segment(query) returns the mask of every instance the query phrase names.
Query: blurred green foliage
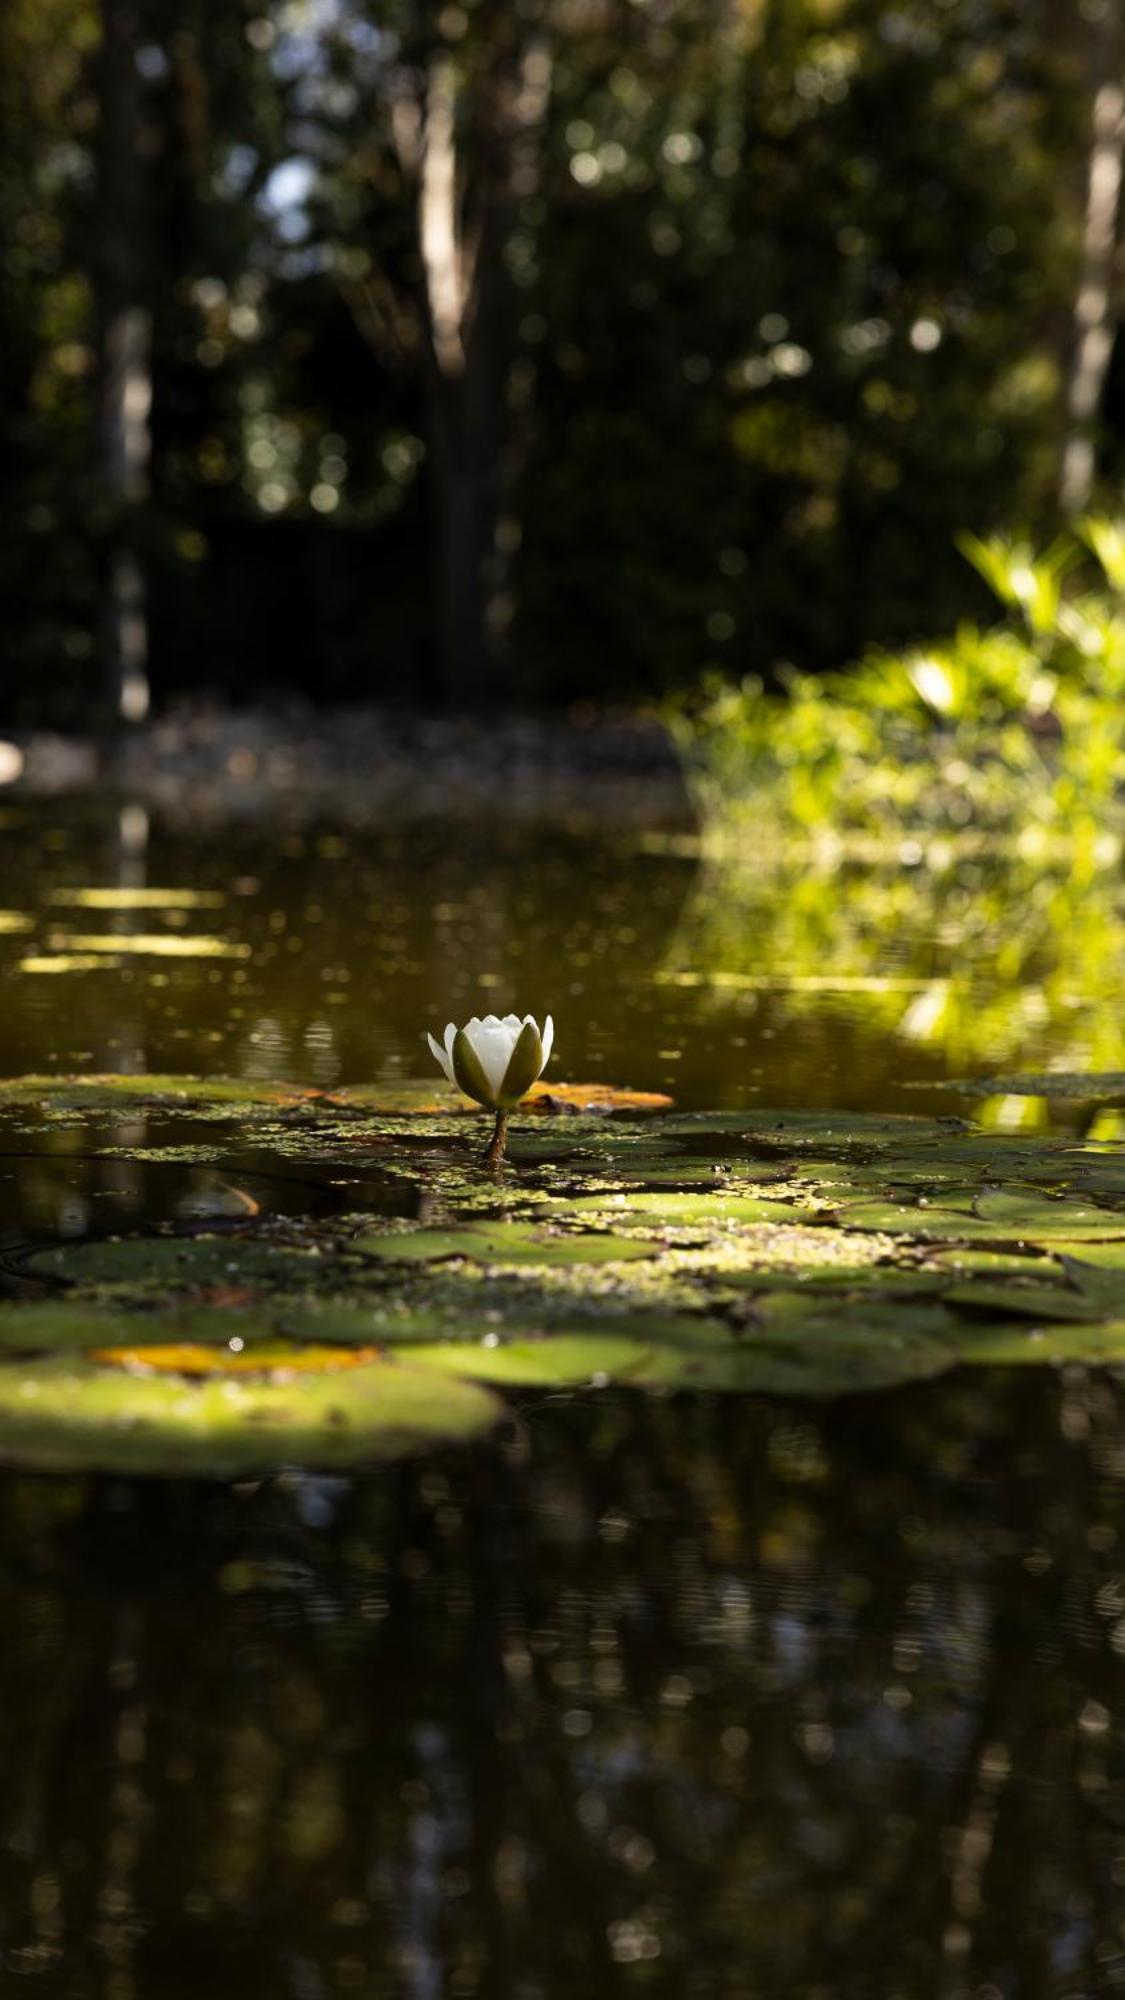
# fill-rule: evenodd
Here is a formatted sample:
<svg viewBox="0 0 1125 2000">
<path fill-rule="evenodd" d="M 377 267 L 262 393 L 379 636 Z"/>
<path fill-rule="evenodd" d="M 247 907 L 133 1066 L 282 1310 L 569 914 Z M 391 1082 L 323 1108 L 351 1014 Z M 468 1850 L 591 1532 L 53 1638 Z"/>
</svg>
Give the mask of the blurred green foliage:
<svg viewBox="0 0 1125 2000">
<path fill-rule="evenodd" d="M 1117 997 L 1125 970 L 1125 898 L 1120 880 L 1125 821 L 1125 750 L 1121 722 L 1125 672 L 1124 536 L 1120 523 L 1097 516 L 1039 554 L 1025 539 L 963 537 L 962 547 L 1006 608 L 1005 622 L 991 629 L 965 624 L 946 643 L 901 653 L 871 652 L 849 673 L 824 677 L 794 674 L 782 692 L 715 682 L 694 712 L 674 716 L 701 815 L 707 865 L 671 950 L 664 978 L 713 985 L 717 1000 L 740 982 L 787 992 L 790 1012 L 822 1005 L 825 991 L 863 988 L 865 1009 L 916 1054 L 931 1051 L 938 1073 L 999 1064 L 1047 1041 L 1055 1067 L 1098 1068 L 1125 1062 L 1125 1039 Z M 997 1102 L 990 1115 L 1023 1124 L 1041 1113 L 1034 1100 Z"/>
<path fill-rule="evenodd" d="M 444 480 L 416 159 L 439 75 L 452 91 L 457 213 L 467 233 L 486 230 L 487 327 L 471 301 L 465 324 L 484 345 L 477 469 L 495 489 L 495 549 L 481 576 L 508 691 L 522 697 L 637 696 L 748 662 L 767 681 L 786 658 L 820 671 L 876 642 L 896 646 L 972 612 L 980 591 L 952 544 L 959 523 L 1049 518 L 1077 259 L 1086 123 L 1076 53 L 1047 0 L 694 0 L 531 0 L 516 12 L 491 0 L 444 6 L 352 0 L 306 12 L 277 0 L 197 0 L 175 11 L 135 0 L 130 26 L 140 87 L 138 301 L 152 317 L 152 478 L 139 535 L 148 573 L 156 692 L 210 682 L 239 693 L 284 680 L 330 696 L 428 691 L 435 640 L 432 517 Z M 99 284 L 119 220 L 101 201 L 97 162 L 111 142 L 97 56 L 108 0 L 14 0 L 0 25 L 0 104 L 8 139 L 0 180 L 5 249 L 0 276 L 0 595 L 7 637 L 6 715 L 81 708 L 96 675 L 99 550 L 107 528 L 96 458 Z M 519 93 L 532 77 L 541 102 L 529 113 Z"/>
<path fill-rule="evenodd" d="M 1092 518 L 1038 555 L 1025 539 L 961 537 L 962 549 L 1008 610 L 1005 624 L 991 628 L 964 623 L 947 642 L 899 653 L 872 650 L 847 674 L 823 677 L 791 672 L 782 691 L 767 690 L 758 679 L 711 683 L 698 706 L 675 717 L 711 848 L 718 851 L 807 846 L 827 854 L 875 857 L 893 850 L 914 861 L 947 848 L 1044 864 L 1054 861 L 1085 878 L 1119 861 L 1125 820 L 1121 705 L 1125 687 L 1125 601 L 1121 592 L 1123 527 L 1108 519 Z M 1101 566 L 1098 578 L 1089 575 L 1091 553 Z"/>
</svg>

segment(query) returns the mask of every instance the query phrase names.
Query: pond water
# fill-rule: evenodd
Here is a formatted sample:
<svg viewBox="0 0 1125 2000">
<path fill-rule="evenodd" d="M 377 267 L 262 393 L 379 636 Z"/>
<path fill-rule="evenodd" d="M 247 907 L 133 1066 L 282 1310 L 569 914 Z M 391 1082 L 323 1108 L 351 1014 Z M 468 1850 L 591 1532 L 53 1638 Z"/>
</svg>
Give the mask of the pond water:
<svg viewBox="0 0 1125 2000">
<path fill-rule="evenodd" d="M 905 1389 L 820 1403 L 759 1397 L 523 1391 L 499 1437 L 345 1478 L 301 1473 L 238 1484 L 0 1474 L 0 1961 L 8 1988 L 68 2000 L 320 2000 L 351 1993 L 377 2000 L 609 2000 L 1086 2000 L 1125 1987 L 1125 1855 L 1120 1686 L 1125 1650 L 1125 1457 L 1120 1384 L 1110 1372 L 1024 1368 L 955 1373 Z M 671 1092 L 685 1108 L 959 1109 L 927 1085 L 991 1068 L 1121 1067 L 1119 890 L 895 869 L 850 881 L 709 872 L 672 842 L 463 824 L 379 832 L 163 826 L 140 811 L 42 804 L 4 814 L 4 1073 L 150 1069 L 333 1085 L 427 1074 L 423 1030 L 486 1005 L 554 1011 L 562 1076 Z M 0 1224 L 6 1249 L 192 1215 L 205 1194 L 189 1164 L 85 1159 L 73 1133 L 1 1135 Z M 336 1197 L 304 1165 L 278 1175 L 260 1162 L 253 1198 L 285 1214 L 330 1210 Z M 390 1186 L 364 1191 L 371 1207 L 404 1205 Z"/>
</svg>

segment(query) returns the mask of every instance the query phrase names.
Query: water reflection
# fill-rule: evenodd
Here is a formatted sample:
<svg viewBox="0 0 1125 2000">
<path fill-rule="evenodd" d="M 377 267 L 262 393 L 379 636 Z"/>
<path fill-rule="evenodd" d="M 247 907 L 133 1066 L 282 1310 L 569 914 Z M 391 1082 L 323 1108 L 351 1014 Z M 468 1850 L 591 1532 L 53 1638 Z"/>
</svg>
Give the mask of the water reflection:
<svg viewBox="0 0 1125 2000">
<path fill-rule="evenodd" d="M 1125 1985 L 1125 1827 L 1118 1687 L 1125 1644 L 1122 1388 L 1107 1376 L 1020 1371 L 828 1407 L 604 1395 L 523 1399 L 506 1443 L 345 1482 L 299 1477 L 232 1489 L 0 1476 L 0 1950 L 4 1972 L 55 2000 L 320 1999 L 353 1991 L 376 2000 L 589 2000 L 631 1992 L 693 2000 L 1085 2000 Z M 465 1001 L 552 1009 L 562 1021 L 560 1073 L 673 1089 L 682 1103 L 925 1107 L 907 1084 L 994 1062 L 1125 1064 L 1117 990 L 1125 954 L 1125 906 L 1116 882 L 985 881 L 938 868 L 820 880 L 702 872 L 689 856 L 555 832 L 202 833 L 30 806 L 0 826 L 14 908 L 0 916 L 5 1071 L 150 1067 L 331 1083 L 427 1071 L 421 1033 Z M 143 1216 L 223 1224 L 231 1201 L 308 1211 L 324 1201 L 402 1202 L 402 1188 L 309 1189 L 247 1151 L 212 1164 L 218 1131 L 160 1130 L 175 1159 L 92 1159 L 145 1136 L 128 1128 L 25 1131 L 0 1166 L 5 1239 L 117 1227 Z"/>
<path fill-rule="evenodd" d="M 400 1212 L 405 1205 L 404 1192 L 371 1169 L 347 1176 L 320 1177 L 279 1163 L 274 1155 L 231 1144 L 226 1164 L 212 1164 L 225 1145 L 213 1130 L 186 1122 L 160 1129 L 170 1158 L 132 1156 L 146 1132 L 142 1120 L 45 1132 L 38 1142 L 28 1132 L 9 1133 L 0 1124 L 0 1268 L 10 1253 L 33 1243 L 106 1236 L 145 1226 L 170 1224 L 177 1229 L 232 1227 L 255 1215 L 324 1215 L 359 1205 L 382 1212 Z M 192 1153 L 193 1146 L 209 1165 L 176 1158 L 177 1152 Z"/>
<path fill-rule="evenodd" d="M 6 1642 L 0 1665 L 0 1892 L 7 1966 L 50 1994 L 181 1995 L 491 1995 L 556 2000 L 636 1991 L 670 1996 L 1081 1995 L 1113 1991 L 1125 1971 L 1119 1684 L 1125 1640 L 1120 1389 L 1080 1375 L 979 1379 L 825 1410 L 750 1403 L 537 1400 L 523 1407 L 507 1449 L 453 1457 L 350 1484 L 302 1479 L 237 1491 L 7 1478 L 0 1490 Z"/>
<path fill-rule="evenodd" d="M 423 1030 L 476 1007 L 552 1010 L 561 1022 L 558 1073 L 672 1091 L 683 1104 L 716 1107 L 760 1101 L 837 1108 L 928 1108 L 908 1087 L 964 1072 L 1057 1065 L 1125 1069 L 1125 1032 L 1117 1000 L 1125 959 L 1125 886 L 1108 870 L 1082 880 L 1017 863 L 1003 871 L 943 850 L 900 864 L 839 871 L 702 865 L 682 849 L 619 836 L 475 825 L 338 832 L 329 828 L 278 834 L 249 825 L 191 832 L 69 802 L 66 809 L 30 804 L 0 827 L 9 880 L 21 886 L 21 907 L 0 914 L 0 963 L 8 977 L 3 1059 L 8 1070 L 145 1067 L 331 1083 L 427 1071 Z"/>
</svg>

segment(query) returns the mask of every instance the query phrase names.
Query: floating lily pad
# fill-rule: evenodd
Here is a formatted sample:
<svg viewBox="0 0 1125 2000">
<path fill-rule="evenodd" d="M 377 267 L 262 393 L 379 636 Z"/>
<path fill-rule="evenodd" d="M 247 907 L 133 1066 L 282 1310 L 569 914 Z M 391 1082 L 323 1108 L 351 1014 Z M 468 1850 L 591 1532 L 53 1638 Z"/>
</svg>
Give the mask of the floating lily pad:
<svg viewBox="0 0 1125 2000">
<path fill-rule="evenodd" d="M 509 1171 L 496 1180 L 478 1164 L 485 1123 L 450 1093 L 437 1115 L 418 1116 L 422 1086 L 405 1087 L 413 1112 L 377 1110 L 378 1091 L 324 1094 L 159 1078 L 29 1079 L 0 1089 L 0 1101 L 60 1120 L 138 1115 L 179 1142 L 184 1121 L 226 1118 L 245 1128 L 256 1168 L 302 1158 L 356 1205 L 371 1199 L 368 1153 L 404 1214 L 240 1220 L 230 1231 L 66 1243 L 7 1261 L 22 1279 L 67 1289 L 0 1307 L 0 1450 L 27 1463 L 46 1436 L 44 1461 L 203 1471 L 292 1460 L 352 1464 L 458 1428 L 443 1400 L 447 1390 L 574 1388 L 610 1381 L 654 1390 L 835 1396 L 921 1379 L 956 1366 L 1077 1360 L 1112 1366 L 1125 1357 L 1125 1150 L 1074 1139 L 974 1130 L 955 1120 L 732 1113 L 606 1118 L 586 1110 L 517 1122 Z M 70 1368 L 46 1432 L 6 1413 L 30 1405 L 42 1426 L 41 1387 L 60 1383 Z M 211 1409 L 228 1411 L 209 1452 L 202 1435 Z M 325 1441 L 329 1396 L 346 1441 Z M 188 1132 L 193 1161 L 207 1163 L 198 1133 Z"/>
<path fill-rule="evenodd" d="M 875 1231 L 882 1234 L 899 1235 L 935 1241 L 972 1240 L 1002 1240 L 1006 1231 L 978 1217 L 968 1208 L 961 1209 L 932 1202 L 895 1203 L 883 1201 L 858 1203 L 840 1207 L 835 1218 L 839 1225 L 848 1230 Z"/>
<path fill-rule="evenodd" d="M 926 1252 L 926 1269 L 931 1274 L 948 1274 L 954 1282 L 982 1280 L 995 1283 L 1011 1279 L 1021 1283 L 1038 1280 L 1048 1284 L 1058 1284 L 1064 1273 L 1064 1267 L 1058 1256 L 1033 1252 L 995 1251 L 972 1247 L 952 1250 L 938 1249 Z"/>
<path fill-rule="evenodd" d="M 950 1365 L 949 1349 L 941 1343 L 946 1318 L 936 1309 L 917 1310 L 908 1316 L 892 1308 L 868 1310 L 854 1325 L 809 1309 L 811 1302 L 801 1298 L 795 1311 L 787 1298 L 756 1326 L 735 1330 L 720 1320 L 681 1320 L 678 1325 L 647 1328 L 643 1314 L 590 1331 L 557 1329 L 534 1339 L 505 1339 L 492 1333 L 478 1344 L 451 1343 L 410 1348 L 411 1365 L 495 1384 L 558 1386 L 618 1382 L 657 1388 L 820 1396 L 869 1390 L 937 1374 Z"/>
<path fill-rule="evenodd" d="M 190 1108 L 194 1116 L 230 1117 L 258 1110 L 273 1110 L 310 1103 L 318 1094 L 305 1088 L 229 1078 L 207 1079 L 159 1074 L 93 1074 L 76 1076 L 32 1076 L 0 1080 L 0 1109 L 6 1104 L 38 1107 L 50 1113 L 74 1113 L 86 1116 L 136 1116 L 139 1112 Z"/>
<path fill-rule="evenodd" d="M 706 1193 L 643 1191 L 582 1196 L 546 1204 L 547 1213 L 587 1219 L 597 1218 L 615 1226 L 641 1224 L 648 1228 L 717 1223 L 792 1223 L 801 1218 L 793 1205 L 721 1190 Z"/>
<path fill-rule="evenodd" d="M 1098 1242 L 1079 1239 L 1071 1241 L 1060 1238 L 1052 1244 L 1053 1255 L 1066 1261 L 1073 1275 L 1081 1282 L 1090 1274 L 1121 1282 L 1122 1295 L 1125 1302 L 1125 1241 L 1120 1238 Z"/>
<path fill-rule="evenodd" d="M 185 1290 L 199 1288 L 294 1288 L 323 1280 L 330 1259 L 316 1248 L 294 1249 L 251 1237 L 201 1235 L 186 1237 L 128 1237 L 61 1245 L 34 1254 L 26 1268 L 33 1275 L 63 1279 L 72 1284 L 123 1286 Z"/>
<path fill-rule="evenodd" d="M 503 1412 L 492 1396 L 479 1385 L 454 1377 L 437 1384 L 433 1373 L 381 1358 L 350 1369 L 300 1373 L 291 1368 L 242 1377 L 180 1374 L 61 1356 L 28 1364 L 0 1361 L 0 1461 L 53 1470 L 93 1469 L 112 1472 L 237 1477 L 295 1463 L 332 1469 L 398 1457 L 427 1445 L 473 1437 L 489 1429 Z"/>
<path fill-rule="evenodd" d="M 267 1375 L 274 1381 L 292 1376 L 333 1374 L 382 1358 L 382 1350 L 374 1345 L 341 1347 L 324 1344 L 301 1346 L 277 1337 L 264 1339 L 247 1348 L 240 1341 L 221 1349 L 190 1339 L 190 1330 L 185 1330 L 185 1337 L 152 1344 L 135 1344 L 89 1350 L 89 1359 L 130 1369 L 191 1377 L 238 1377 Z"/>
<path fill-rule="evenodd" d="M 1118 1098 L 1125 1099 L 1125 1072 L 1093 1072 L 1061 1071 L 1000 1077 L 944 1080 L 934 1087 L 973 1097 L 1014 1096 L 1034 1096 L 1049 1099 L 1091 1101 L 1108 1101 Z"/>
<path fill-rule="evenodd" d="M 239 1349 L 277 1336 L 274 1322 L 267 1315 L 214 1305 L 203 1307 L 147 1311 L 114 1309 L 92 1302 L 65 1299 L 11 1303 L 0 1308 L 0 1348 L 34 1352 L 58 1352 L 122 1346 L 139 1347 L 187 1343 L 206 1344 L 210 1349 L 235 1344 Z"/>
<path fill-rule="evenodd" d="M 407 1079 L 344 1087 L 328 1094 L 328 1101 L 336 1105 L 382 1113 L 418 1116 L 470 1114 L 483 1123 L 480 1107 L 439 1078 Z M 674 1100 L 660 1093 L 638 1091 L 608 1083 L 555 1083 L 541 1079 L 521 1101 L 517 1111 L 545 1116 L 553 1112 L 622 1113 L 633 1115 L 667 1110 Z"/>
<path fill-rule="evenodd" d="M 1114 1366 L 1125 1362 L 1125 1320 L 1063 1323 L 1055 1321 L 1031 1324 L 1025 1319 L 1018 1323 L 1002 1322 L 980 1327 L 959 1344 L 959 1359 L 963 1365 L 982 1366 L 1060 1365 L 1077 1362 L 1089 1366 Z"/>
<path fill-rule="evenodd" d="M 1125 1238 L 1125 1215 L 1066 1199 L 1054 1199 L 1028 1191 L 1002 1188 L 979 1196 L 975 1204 L 977 1215 L 985 1222 L 996 1225 L 996 1232 L 1040 1242 L 1058 1238 Z"/>
<path fill-rule="evenodd" d="M 955 1285 L 942 1294 L 943 1304 L 998 1318 L 1030 1319 L 1037 1321 L 1089 1321 L 1099 1317 L 1097 1304 L 1077 1290 L 1039 1284 L 989 1283 L 982 1280 Z"/>
<path fill-rule="evenodd" d="M 591 1111 L 597 1113 L 625 1113 L 631 1115 L 664 1111 L 671 1107 L 674 1100 L 668 1095 L 604 1083 L 558 1083 L 540 1079 L 521 1102 L 520 1109 L 541 1113 Z"/>
<path fill-rule="evenodd" d="M 849 1304 L 858 1292 L 869 1298 L 934 1296 L 938 1286 L 934 1271 L 920 1266 L 891 1267 L 880 1263 L 852 1264 L 843 1259 L 838 1263 L 827 1263 L 821 1267 L 807 1266 L 748 1267 L 741 1270 L 725 1268 L 715 1274 L 717 1283 L 725 1290 L 739 1293 L 763 1291 L 787 1291 L 798 1285 L 805 1291 L 831 1291 L 840 1295 L 841 1304 Z"/>
<path fill-rule="evenodd" d="M 335 1344 L 352 1343 L 394 1348 L 449 1338 L 482 1339 L 506 1316 L 485 1297 L 460 1309 L 445 1300 L 401 1297 L 395 1292 L 382 1292 L 280 1300 L 275 1307 L 275 1325 L 280 1335 L 302 1342 Z M 525 1317 L 525 1326 L 536 1317 L 532 1309 Z"/>
<path fill-rule="evenodd" d="M 656 1254 L 649 1246 L 632 1238 L 588 1232 L 549 1233 L 526 1224 L 498 1221 L 485 1228 L 398 1230 L 364 1233 L 351 1246 L 366 1255 L 394 1261 L 434 1261 L 461 1257 L 488 1264 L 573 1265 L 612 1263 Z"/>
</svg>

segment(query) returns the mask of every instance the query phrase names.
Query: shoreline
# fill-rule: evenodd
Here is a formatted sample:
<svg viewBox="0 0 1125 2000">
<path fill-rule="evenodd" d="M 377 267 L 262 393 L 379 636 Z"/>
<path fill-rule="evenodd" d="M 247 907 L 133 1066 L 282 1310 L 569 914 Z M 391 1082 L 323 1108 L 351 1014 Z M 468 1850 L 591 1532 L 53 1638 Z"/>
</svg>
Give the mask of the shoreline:
<svg viewBox="0 0 1125 2000">
<path fill-rule="evenodd" d="M 637 716 L 550 716 L 503 709 L 492 716 L 433 715 L 374 703 L 327 708 L 290 699 L 238 709 L 215 703 L 176 703 L 110 745 L 92 734 L 14 731 L 0 747 L 1 798 L 13 801 L 108 791 L 176 816 L 207 820 L 275 815 L 289 822 L 328 817 L 358 824 L 395 818 L 410 821 L 498 814 L 507 820 L 689 829 L 695 821 L 676 750 L 659 721 Z"/>
</svg>

